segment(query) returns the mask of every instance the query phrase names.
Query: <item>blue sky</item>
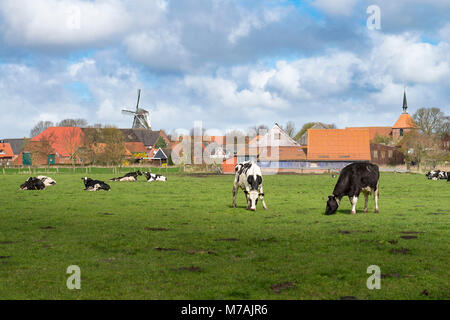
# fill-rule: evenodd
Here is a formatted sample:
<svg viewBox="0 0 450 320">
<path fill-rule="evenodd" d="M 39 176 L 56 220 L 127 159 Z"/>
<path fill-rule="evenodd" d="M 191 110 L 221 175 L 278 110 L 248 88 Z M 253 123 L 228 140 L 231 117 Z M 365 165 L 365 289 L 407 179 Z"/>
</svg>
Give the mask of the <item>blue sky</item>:
<svg viewBox="0 0 450 320">
<path fill-rule="evenodd" d="M 85 118 L 90 123 L 112 124 L 124 128 L 131 126 L 132 119 L 120 113 L 122 107 L 134 107 L 138 88 L 142 88 L 141 105 L 151 112 L 153 128 L 169 131 L 192 128 L 194 121 L 202 121 L 204 127 L 219 132 L 234 129 L 245 129 L 253 125 L 295 122 L 297 128 L 310 121 L 334 122 L 338 127 L 392 125 L 401 111 L 404 85 L 406 85 L 410 114 L 422 107 L 437 107 L 450 114 L 450 0 L 357 1 L 353 0 L 241 0 L 130 0 L 34 0 L 1 0 L 0 8 L 0 138 L 27 137 L 32 126 L 40 120 L 60 121 L 65 118 Z M 374 4 L 380 8 L 381 30 L 370 30 L 366 27 L 367 7 Z"/>
</svg>

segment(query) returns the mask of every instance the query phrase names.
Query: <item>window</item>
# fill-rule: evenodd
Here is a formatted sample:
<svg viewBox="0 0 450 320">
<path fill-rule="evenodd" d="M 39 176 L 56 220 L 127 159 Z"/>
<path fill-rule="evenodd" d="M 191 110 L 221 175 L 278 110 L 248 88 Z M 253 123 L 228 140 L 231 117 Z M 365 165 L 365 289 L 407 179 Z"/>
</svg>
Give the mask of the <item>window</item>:
<svg viewBox="0 0 450 320">
<path fill-rule="evenodd" d="M 394 151 L 390 150 L 388 152 L 388 158 L 392 158 L 393 154 L 393 152 Z"/>
<path fill-rule="evenodd" d="M 275 141 L 276 140 L 280 140 L 281 138 L 281 134 L 279 133 L 275 133 L 274 136 Z"/>
<path fill-rule="evenodd" d="M 403 136 L 403 129 L 400 129 L 400 136 Z"/>
<path fill-rule="evenodd" d="M 375 150 L 374 149 L 373 154 L 374 159 L 378 159 L 378 152 L 379 151 Z"/>
</svg>

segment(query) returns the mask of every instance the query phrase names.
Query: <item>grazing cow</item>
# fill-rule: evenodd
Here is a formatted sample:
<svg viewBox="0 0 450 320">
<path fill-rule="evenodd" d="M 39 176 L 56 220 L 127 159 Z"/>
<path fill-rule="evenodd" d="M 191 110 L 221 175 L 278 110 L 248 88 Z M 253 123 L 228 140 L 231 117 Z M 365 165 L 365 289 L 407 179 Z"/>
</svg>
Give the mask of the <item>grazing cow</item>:
<svg viewBox="0 0 450 320">
<path fill-rule="evenodd" d="M 240 163 L 235 166 L 235 176 L 233 190 L 233 207 L 236 208 L 236 195 L 239 186 L 244 192 L 246 197 L 247 203 L 247 210 L 249 209 L 255 212 L 258 199 L 259 196 L 265 209 L 267 209 L 264 199 L 263 187 L 262 182 L 263 182 L 261 170 L 259 166 L 255 162 L 246 162 Z"/>
<path fill-rule="evenodd" d="M 103 181 L 95 180 L 92 179 L 87 177 L 83 177 L 85 178 L 81 178 L 84 182 L 85 188 L 84 190 L 92 191 L 103 190 L 109 191 L 110 190 L 110 186 L 104 182 Z"/>
<path fill-rule="evenodd" d="M 118 178 L 113 178 L 109 180 L 111 181 L 136 181 L 138 180 L 138 176 L 141 176 L 142 174 L 139 169 L 138 171 L 134 172 L 132 172 L 128 173 L 123 176 Z"/>
<path fill-rule="evenodd" d="M 25 190 L 41 190 L 45 189 L 46 186 L 45 185 L 41 180 L 36 177 L 29 177 L 20 187 L 20 189 Z"/>
<path fill-rule="evenodd" d="M 379 191 L 378 187 L 379 175 L 379 169 L 377 165 L 368 163 L 353 163 L 348 165 L 341 170 L 339 177 L 334 189 L 332 197 L 330 195 L 327 204 L 325 214 L 328 215 L 334 214 L 337 210 L 342 198 L 345 196 L 349 197 L 352 208 L 351 214 L 356 214 L 356 206 L 360 192 L 364 192 L 365 199 L 364 212 L 367 212 L 368 197 L 370 193 L 374 193 L 375 203 L 375 213 L 379 213 L 378 203 Z"/>
<path fill-rule="evenodd" d="M 37 178 L 41 180 L 44 184 L 46 187 L 51 186 L 56 184 L 56 181 L 49 177 L 45 176 L 37 176 Z"/>
<path fill-rule="evenodd" d="M 167 181 L 167 178 L 164 176 L 157 174 L 153 174 L 148 172 L 144 172 L 144 174 L 147 180 L 147 182 L 156 181 Z"/>
</svg>

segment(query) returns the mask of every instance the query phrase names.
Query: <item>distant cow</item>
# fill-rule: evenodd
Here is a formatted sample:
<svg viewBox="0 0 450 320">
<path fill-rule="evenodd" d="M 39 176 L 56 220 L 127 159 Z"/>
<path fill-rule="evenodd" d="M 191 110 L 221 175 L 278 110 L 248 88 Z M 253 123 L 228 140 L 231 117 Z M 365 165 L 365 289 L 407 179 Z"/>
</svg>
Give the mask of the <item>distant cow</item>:
<svg viewBox="0 0 450 320">
<path fill-rule="evenodd" d="M 426 177 L 430 180 L 445 180 L 449 181 L 450 179 L 450 172 L 448 172 L 437 170 L 433 170 L 426 173 Z"/>
<path fill-rule="evenodd" d="M 111 181 L 136 181 L 138 180 L 138 176 L 141 176 L 142 174 L 139 170 L 135 172 L 132 172 L 128 173 L 123 176 L 118 178 L 113 178 L 109 180 Z"/>
<path fill-rule="evenodd" d="M 45 189 L 46 186 L 45 185 L 41 180 L 36 177 L 29 177 L 20 187 L 20 189 L 25 190 L 41 190 Z"/>
<path fill-rule="evenodd" d="M 110 190 L 110 186 L 104 182 L 103 181 L 95 180 L 92 179 L 87 177 L 82 178 L 82 179 L 84 182 L 85 188 L 84 190 L 92 191 L 103 190 L 109 191 Z"/>
<path fill-rule="evenodd" d="M 236 208 L 236 195 L 239 186 L 244 192 L 246 197 L 247 203 L 247 208 L 255 212 L 258 199 L 260 197 L 264 209 L 267 209 L 264 199 L 263 187 L 262 183 L 263 183 L 262 175 L 260 167 L 254 162 L 245 162 L 235 165 L 235 176 L 233 190 L 233 207 Z"/>
<path fill-rule="evenodd" d="M 144 172 L 144 174 L 147 180 L 147 182 L 156 181 L 167 181 L 167 178 L 164 176 L 157 174 L 153 174 L 148 172 Z"/>
<path fill-rule="evenodd" d="M 45 176 L 37 176 L 37 178 L 41 180 L 44 184 L 46 187 L 51 186 L 56 184 L 56 181 L 49 177 Z"/>
<path fill-rule="evenodd" d="M 375 212 L 379 213 L 378 203 L 379 191 L 378 187 L 379 177 L 379 169 L 377 165 L 368 163 L 353 163 L 348 165 L 341 170 L 339 177 L 334 189 L 332 197 L 330 195 L 327 204 L 325 214 L 328 215 L 334 214 L 337 210 L 343 197 L 348 195 L 352 208 L 351 214 L 356 214 L 356 206 L 360 192 L 364 192 L 365 200 L 364 211 L 366 214 L 369 194 L 373 193 L 375 200 Z"/>
</svg>

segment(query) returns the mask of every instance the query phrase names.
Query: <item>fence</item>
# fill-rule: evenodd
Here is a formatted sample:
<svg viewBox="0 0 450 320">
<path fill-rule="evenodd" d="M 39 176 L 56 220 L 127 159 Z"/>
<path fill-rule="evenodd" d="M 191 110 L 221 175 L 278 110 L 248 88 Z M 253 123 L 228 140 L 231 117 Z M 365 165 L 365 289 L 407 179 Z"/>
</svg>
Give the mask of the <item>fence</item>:
<svg viewBox="0 0 450 320">
<path fill-rule="evenodd" d="M 50 174 L 117 174 L 126 173 L 139 170 L 142 171 L 147 171 L 153 173 L 175 173 L 180 172 L 180 167 L 145 167 L 141 166 L 137 167 L 90 167 L 89 166 L 83 167 L 78 166 L 72 167 L 55 167 L 52 166 L 48 167 L 4 167 L 0 168 L 0 174 L 6 175 L 7 174 L 41 175 Z"/>
</svg>

